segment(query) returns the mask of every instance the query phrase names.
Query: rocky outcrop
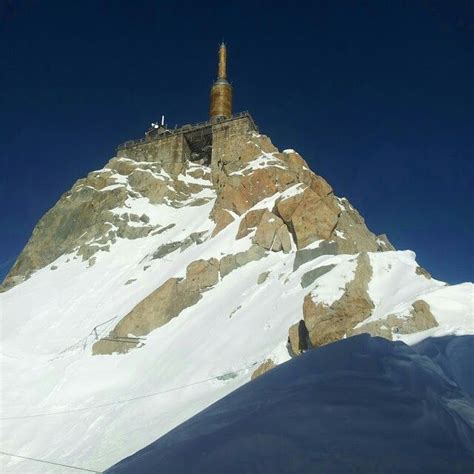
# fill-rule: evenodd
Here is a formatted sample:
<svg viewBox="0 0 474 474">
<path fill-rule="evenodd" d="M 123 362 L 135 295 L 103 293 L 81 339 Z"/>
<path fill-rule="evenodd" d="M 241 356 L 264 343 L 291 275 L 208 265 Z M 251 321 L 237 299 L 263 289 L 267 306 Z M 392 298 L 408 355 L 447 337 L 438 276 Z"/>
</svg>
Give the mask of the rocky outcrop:
<svg viewBox="0 0 474 474">
<path fill-rule="evenodd" d="M 210 180 L 207 184 L 198 184 L 181 180 L 178 175 L 172 177 L 165 171 L 159 162 L 140 163 L 124 158 L 113 158 L 104 169 L 90 173 L 87 177 L 77 181 L 69 192 L 64 194 L 52 209 L 41 218 L 34 230 L 30 239 L 7 276 L 3 284 L 3 289 L 8 288 L 30 276 L 32 272 L 49 264 L 62 255 L 69 254 L 87 261 L 99 251 L 108 251 L 118 238 L 133 239 L 146 237 L 161 227 L 157 224 L 152 224 L 146 215 L 136 215 L 127 211 L 126 201 L 145 197 L 151 204 L 165 204 L 175 207 L 193 204 L 193 195 L 211 186 Z M 185 173 L 188 168 L 193 169 L 194 165 L 184 163 L 179 172 Z"/>
<path fill-rule="evenodd" d="M 285 224 L 278 216 L 267 210 L 265 210 L 256 229 L 255 235 L 253 239 L 254 243 L 265 249 L 273 251 L 278 251 L 282 250 L 287 253 L 291 250 L 291 237 Z"/>
<path fill-rule="evenodd" d="M 292 230 L 298 249 L 304 248 L 309 244 L 317 240 L 324 240 L 329 239 L 337 223 L 339 214 L 339 210 L 332 195 L 322 197 L 316 193 L 309 187 L 302 193 L 277 202 L 276 207 L 278 213 L 285 221 Z"/>
<path fill-rule="evenodd" d="M 251 376 L 251 380 L 253 380 L 267 372 L 274 368 L 276 366 L 272 359 L 267 359 L 253 372 Z"/>
<path fill-rule="evenodd" d="M 293 356 L 299 355 L 304 351 L 308 349 L 308 332 L 304 321 L 301 320 L 290 327 L 289 330 L 288 342 L 290 354 Z"/>
<path fill-rule="evenodd" d="M 421 275 L 428 279 L 431 279 L 432 277 L 430 273 L 423 267 L 419 266 L 417 266 L 415 271 L 417 275 Z"/>
<path fill-rule="evenodd" d="M 235 146 L 241 152 L 227 154 L 221 162 L 220 167 L 214 170 L 214 180 L 218 195 L 212 215 L 217 224 L 222 218 L 219 213 L 226 209 L 241 215 L 261 201 L 298 184 L 304 184 L 308 189 L 296 196 L 289 198 L 277 206 L 278 216 L 286 223 L 291 225 L 299 248 L 303 247 L 320 237 L 328 239 L 336 223 L 339 210 L 332 195 L 332 189 L 324 179 L 312 173 L 306 163 L 299 154 L 291 150 L 280 153 L 266 136 L 249 133 L 241 144 Z M 244 220 L 237 236 L 242 237 L 248 230 L 256 226 Z M 249 220 L 256 218 L 254 211 L 247 216 Z"/>
<path fill-rule="evenodd" d="M 186 287 L 192 291 L 205 289 L 215 285 L 219 279 L 219 260 L 212 258 L 209 260 L 198 260 L 188 265 L 186 272 Z"/>
<path fill-rule="evenodd" d="M 303 275 L 301 279 L 301 287 L 305 288 L 311 285 L 319 278 L 333 269 L 336 265 L 323 265 L 325 266 L 320 266 L 305 273 Z"/>
<path fill-rule="evenodd" d="M 366 253 L 361 253 L 357 259 L 357 266 L 353 280 L 347 283 L 343 295 L 329 306 L 314 300 L 311 292 L 304 299 L 303 308 L 304 322 L 307 329 L 309 340 L 314 348 L 341 339 L 346 335 L 350 335 L 353 328 L 358 324 L 370 316 L 374 305 L 369 296 L 367 290 L 372 273 L 369 257 Z"/>
<path fill-rule="evenodd" d="M 363 218 L 358 211 L 354 209 L 346 199 L 337 199 L 338 205 L 341 211 L 338 218 L 336 226 L 330 238 L 337 243 L 339 253 L 349 253 L 386 251 L 395 250 L 385 234 L 377 236 L 368 229 Z"/>
<path fill-rule="evenodd" d="M 392 340 L 394 334 L 409 334 L 430 329 L 439 325 L 438 324 L 430 309 L 429 304 L 423 300 L 416 300 L 413 304 L 407 315 L 400 315 L 390 314 L 385 318 L 380 320 L 369 322 L 360 326 L 353 330 L 352 334 L 357 334 L 368 333 L 374 336 L 380 336 Z"/>
<path fill-rule="evenodd" d="M 264 257 L 266 253 L 265 249 L 257 245 L 252 245 L 248 250 L 234 254 L 224 256 L 220 261 L 220 272 L 221 278 L 223 278 L 234 270 L 241 267 L 246 264 Z"/>
<path fill-rule="evenodd" d="M 261 220 L 264 213 L 265 213 L 265 209 L 258 209 L 252 210 L 247 212 L 242 219 L 239 226 L 238 232 L 235 239 L 240 239 L 248 235 L 256 229 Z"/>
<path fill-rule="evenodd" d="M 214 258 L 209 260 L 200 260 L 190 263 L 186 270 L 186 279 L 171 278 L 135 306 L 116 326 L 105 338 L 95 343 L 93 347 L 93 355 L 108 354 L 115 352 L 122 353 L 127 352 L 134 347 L 128 342 L 123 342 L 124 338 L 143 336 L 160 327 L 179 315 L 183 310 L 197 303 L 202 296 L 202 292 L 217 283 L 219 276 L 219 261 Z"/>
</svg>

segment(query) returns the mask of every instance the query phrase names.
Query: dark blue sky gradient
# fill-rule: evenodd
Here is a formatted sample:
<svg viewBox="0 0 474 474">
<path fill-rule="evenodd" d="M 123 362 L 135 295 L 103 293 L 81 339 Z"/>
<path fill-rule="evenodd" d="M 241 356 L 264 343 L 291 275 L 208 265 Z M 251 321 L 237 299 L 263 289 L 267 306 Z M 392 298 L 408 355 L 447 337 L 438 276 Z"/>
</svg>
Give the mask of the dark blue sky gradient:
<svg viewBox="0 0 474 474">
<path fill-rule="evenodd" d="M 316 1 L 310 2 L 230 1 L 220 2 L 192 1 L 1 1 L 0 6 L 0 125 L 1 149 L 0 279 L 27 241 L 36 222 L 77 179 L 102 166 L 113 156 L 117 143 L 142 136 L 149 124 L 165 112 L 169 126 L 206 120 L 209 89 L 215 77 L 217 45 L 223 37 L 229 44 L 229 71 L 235 94 L 234 111 L 250 110 L 263 132 L 269 135 L 278 147 L 297 149 L 310 164 L 313 170 L 328 180 L 338 196 L 345 196 L 357 207 L 374 233 L 386 233 L 398 249 L 413 249 L 419 260 L 435 277 L 454 283 L 473 279 L 473 67 L 473 3 L 466 1 Z"/>
</svg>

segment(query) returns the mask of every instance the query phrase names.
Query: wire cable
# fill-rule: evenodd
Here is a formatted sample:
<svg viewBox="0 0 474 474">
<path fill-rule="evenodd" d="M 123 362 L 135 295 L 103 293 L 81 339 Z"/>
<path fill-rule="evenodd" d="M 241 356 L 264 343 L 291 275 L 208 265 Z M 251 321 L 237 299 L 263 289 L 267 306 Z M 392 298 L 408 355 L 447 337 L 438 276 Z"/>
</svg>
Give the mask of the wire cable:
<svg viewBox="0 0 474 474">
<path fill-rule="evenodd" d="M 29 460 L 42 463 L 64 467 L 72 469 L 80 470 L 85 472 L 89 472 L 97 474 L 102 474 L 103 471 L 93 470 L 76 466 L 59 463 L 50 461 L 43 460 L 35 458 L 24 456 L 14 454 L 1 451 L 0 450 L 0 454 L 16 458 L 24 459 L 25 460 Z"/>
<path fill-rule="evenodd" d="M 72 413 L 92 410 L 117 405 L 161 395 L 169 393 L 200 384 L 202 384 L 214 380 L 222 380 L 227 376 L 242 372 L 254 366 L 260 361 L 254 363 L 240 369 L 215 376 L 188 384 L 171 388 L 166 390 L 161 391 L 117 401 L 105 403 L 93 406 L 78 408 L 67 410 L 58 411 L 26 415 L 4 417 L 0 417 L 0 421 L 6 421 L 10 420 L 34 418 Z"/>
</svg>

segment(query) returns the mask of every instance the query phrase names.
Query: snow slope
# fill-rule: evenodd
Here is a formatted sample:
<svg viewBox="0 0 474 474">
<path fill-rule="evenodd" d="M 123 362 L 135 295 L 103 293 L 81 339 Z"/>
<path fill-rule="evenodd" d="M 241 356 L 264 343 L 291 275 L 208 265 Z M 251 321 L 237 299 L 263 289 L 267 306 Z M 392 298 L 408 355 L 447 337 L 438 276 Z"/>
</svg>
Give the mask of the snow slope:
<svg viewBox="0 0 474 474">
<path fill-rule="evenodd" d="M 201 206 L 173 208 L 163 204 L 155 205 L 140 197 L 128 199 L 125 207 L 114 211 L 148 215 L 152 223 L 159 223 L 163 232 L 132 240 L 118 238 L 108 252 L 97 252 L 95 265 L 90 266 L 74 253 L 63 255 L 49 265 L 35 272 L 29 279 L 0 295 L 1 338 L 0 357 L 1 410 L 0 423 L 2 450 L 10 453 L 79 466 L 100 471 L 152 442 L 194 415 L 250 380 L 250 376 L 262 361 L 270 358 L 277 364 L 290 358 L 286 345 L 289 327 L 301 319 L 304 296 L 317 286 L 317 297 L 326 302 L 335 301 L 353 274 L 357 255 L 323 255 L 294 269 L 295 253 L 269 252 L 265 257 L 237 269 L 220 280 L 216 286 L 205 292 L 199 302 L 147 336 L 143 347 L 122 355 L 92 356 L 91 347 L 97 336 L 106 335 L 136 304 L 171 277 L 183 277 L 188 264 L 198 259 L 218 258 L 246 250 L 251 246 L 252 233 L 239 241 L 235 239 L 242 216 L 238 218 L 215 237 L 209 238 L 215 224 L 208 217 L 214 201 L 212 188 L 202 192 L 211 200 Z M 411 252 L 370 253 L 370 260 L 376 270 L 369 288 L 376 304 L 375 319 L 404 309 L 421 296 L 430 304 L 439 326 L 422 334 L 398 336 L 411 343 L 432 335 L 474 334 L 472 315 L 472 284 L 449 286 L 416 274 L 415 255 Z M 1 472 L 64 472 L 61 468 L 0 455 Z M 161 245 L 185 239 L 194 232 L 203 232 L 205 241 L 154 259 L 153 254 Z M 335 267 L 308 287 L 302 288 L 301 279 L 309 270 L 328 265 Z M 261 202 L 257 207 L 272 206 L 278 195 Z M 256 280 L 266 271 L 269 276 L 259 285 Z"/>
<path fill-rule="evenodd" d="M 474 336 L 468 336 L 428 339 L 413 349 L 403 343 L 362 335 L 350 338 L 316 349 L 280 366 L 222 399 L 152 444 L 106 471 L 111 474 L 132 473 L 207 473 L 246 474 L 269 473 L 290 474 L 301 472 L 409 474 L 414 473 L 468 473 L 474 470 L 474 394 L 472 383 L 463 384 L 472 378 L 472 361 L 474 357 Z"/>
</svg>

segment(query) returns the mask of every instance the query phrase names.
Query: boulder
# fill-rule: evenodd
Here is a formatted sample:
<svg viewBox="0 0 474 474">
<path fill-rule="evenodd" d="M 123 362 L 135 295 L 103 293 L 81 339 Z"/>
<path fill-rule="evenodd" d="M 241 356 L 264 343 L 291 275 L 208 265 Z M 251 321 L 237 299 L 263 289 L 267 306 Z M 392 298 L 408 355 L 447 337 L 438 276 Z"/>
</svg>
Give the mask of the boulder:
<svg viewBox="0 0 474 474">
<path fill-rule="evenodd" d="M 278 251 L 282 250 L 288 253 L 291 249 L 291 240 L 285 223 L 277 216 L 273 213 L 267 210 L 265 210 L 257 227 L 253 242 L 266 250 Z"/>
<path fill-rule="evenodd" d="M 287 224 L 293 233 L 298 249 L 305 247 L 316 240 L 329 239 L 338 221 L 339 210 L 332 195 L 322 198 L 309 187 L 301 193 L 291 197 L 281 200 L 276 203 L 276 209 L 278 213 Z"/>
<path fill-rule="evenodd" d="M 251 376 L 251 380 L 253 380 L 258 377 L 262 375 L 275 367 L 275 363 L 271 359 L 267 359 L 253 372 Z"/>
<path fill-rule="evenodd" d="M 292 325 L 289 329 L 289 334 L 288 341 L 291 355 L 295 356 L 299 355 L 304 351 L 308 349 L 308 332 L 304 321 L 302 320 Z"/>
</svg>

